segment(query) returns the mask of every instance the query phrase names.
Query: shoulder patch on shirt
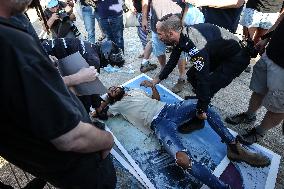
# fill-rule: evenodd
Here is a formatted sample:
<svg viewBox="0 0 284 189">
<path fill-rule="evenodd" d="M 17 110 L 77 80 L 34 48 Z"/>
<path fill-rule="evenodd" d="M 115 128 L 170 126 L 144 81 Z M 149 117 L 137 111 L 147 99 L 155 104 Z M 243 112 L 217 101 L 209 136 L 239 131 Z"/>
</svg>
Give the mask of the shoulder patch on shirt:
<svg viewBox="0 0 284 189">
<path fill-rule="evenodd" d="M 193 62 L 194 66 L 197 71 L 201 71 L 204 66 L 204 61 L 203 57 L 200 56 L 196 57 L 195 57 L 190 60 Z"/>
<path fill-rule="evenodd" d="M 190 57 L 191 55 L 191 57 L 197 54 L 198 52 L 199 54 L 199 50 L 195 47 L 194 47 L 190 49 L 188 53 Z"/>
</svg>

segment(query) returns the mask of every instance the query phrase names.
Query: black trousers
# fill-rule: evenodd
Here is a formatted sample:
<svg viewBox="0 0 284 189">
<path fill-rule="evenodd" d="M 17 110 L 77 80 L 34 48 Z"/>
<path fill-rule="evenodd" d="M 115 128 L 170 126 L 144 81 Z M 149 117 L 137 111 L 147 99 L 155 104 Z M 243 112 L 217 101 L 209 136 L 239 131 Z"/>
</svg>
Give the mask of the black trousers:
<svg viewBox="0 0 284 189">
<path fill-rule="evenodd" d="M 250 62 L 250 58 L 247 53 L 243 48 L 240 52 L 228 59 L 222 61 L 222 62 L 218 63 L 218 66 L 217 66 L 211 62 L 209 62 L 210 71 L 209 82 L 210 97 L 212 98 L 221 88 L 225 88 L 227 86 L 246 69 Z M 197 70 L 193 67 L 192 67 L 188 70 L 187 75 L 187 79 L 194 89 L 196 89 L 197 85 L 196 74 Z"/>
</svg>

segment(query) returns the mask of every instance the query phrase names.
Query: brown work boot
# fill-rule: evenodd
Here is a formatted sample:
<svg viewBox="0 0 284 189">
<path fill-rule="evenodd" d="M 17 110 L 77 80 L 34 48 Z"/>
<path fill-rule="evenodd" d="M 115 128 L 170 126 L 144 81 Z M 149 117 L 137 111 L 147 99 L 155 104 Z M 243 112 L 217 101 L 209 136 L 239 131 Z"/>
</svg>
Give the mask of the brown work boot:
<svg viewBox="0 0 284 189">
<path fill-rule="evenodd" d="M 186 170 L 191 168 L 192 164 L 192 163 L 186 152 L 180 151 L 176 153 L 176 164 L 182 168 L 182 169 Z"/>
<path fill-rule="evenodd" d="M 183 79 L 179 78 L 176 84 L 173 86 L 172 91 L 172 92 L 177 93 L 181 92 L 185 84 L 185 79 Z"/>
<path fill-rule="evenodd" d="M 244 147 L 238 142 L 235 144 L 229 144 L 227 148 L 227 157 L 232 161 L 241 162 L 241 161 L 246 163 L 254 167 L 265 167 L 269 165 L 270 165 L 271 162 L 269 158 L 259 153 L 250 152 L 249 150 Z"/>
</svg>

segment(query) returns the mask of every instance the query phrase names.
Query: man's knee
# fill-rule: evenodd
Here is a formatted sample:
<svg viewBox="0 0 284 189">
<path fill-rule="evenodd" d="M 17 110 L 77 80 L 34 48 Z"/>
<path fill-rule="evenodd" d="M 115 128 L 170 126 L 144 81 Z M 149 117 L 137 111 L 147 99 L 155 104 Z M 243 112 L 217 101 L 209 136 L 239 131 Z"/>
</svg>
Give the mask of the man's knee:
<svg viewBox="0 0 284 189">
<path fill-rule="evenodd" d="M 182 151 L 178 151 L 176 154 L 175 158 L 176 160 L 176 164 L 181 167 L 181 168 L 185 170 L 190 169 L 192 165 L 192 161 L 191 160 L 187 154 L 186 152 Z"/>
</svg>

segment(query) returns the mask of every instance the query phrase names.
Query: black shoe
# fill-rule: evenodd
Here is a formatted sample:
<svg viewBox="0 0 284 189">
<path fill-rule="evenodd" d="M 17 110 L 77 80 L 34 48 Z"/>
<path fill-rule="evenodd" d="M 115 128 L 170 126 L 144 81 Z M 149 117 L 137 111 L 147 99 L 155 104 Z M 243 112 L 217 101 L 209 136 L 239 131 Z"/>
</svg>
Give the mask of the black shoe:
<svg viewBox="0 0 284 189">
<path fill-rule="evenodd" d="M 183 134 L 187 134 L 192 132 L 196 130 L 200 130 L 200 129 L 204 128 L 205 124 L 205 121 L 197 118 L 198 117 L 195 117 L 191 119 L 192 120 L 187 121 L 179 126 L 178 128 L 178 132 L 182 133 Z"/>
<path fill-rule="evenodd" d="M 225 122 L 229 123 L 233 125 L 241 124 L 242 123 L 249 124 L 253 124 L 256 120 L 256 116 L 249 117 L 244 111 L 243 113 L 237 114 L 238 115 L 229 116 L 225 118 Z"/>
</svg>

